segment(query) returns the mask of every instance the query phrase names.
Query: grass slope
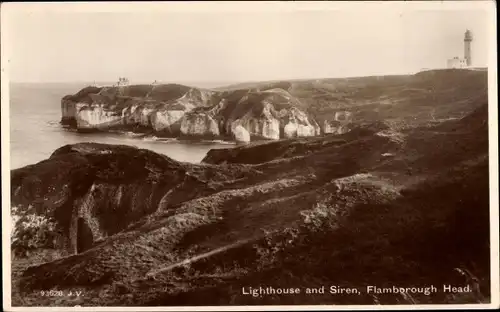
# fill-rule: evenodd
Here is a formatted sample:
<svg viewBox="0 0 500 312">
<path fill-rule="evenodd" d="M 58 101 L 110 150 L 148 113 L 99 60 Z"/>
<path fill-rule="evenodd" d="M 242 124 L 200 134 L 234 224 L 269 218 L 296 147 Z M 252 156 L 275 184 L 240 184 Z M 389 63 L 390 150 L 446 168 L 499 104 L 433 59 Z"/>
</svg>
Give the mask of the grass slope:
<svg viewBox="0 0 500 312">
<path fill-rule="evenodd" d="M 19 273 L 14 280 L 13 301 L 14 305 L 168 305 L 341 304 L 485 302 L 489 300 L 489 258 L 487 106 L 485 99 L 479 97 L 470 105 L 479 108 L 464 118 L 404 129 L 385 123 L 366 125 L 343 135 L 281 141 L 251 145 L 231 150 L 211 151 L 202 165 L 182 164 L 151 152 L 108 146 L 67 146 L 45 162 L 57 164 L 61 155 L 86 162 L 110 179 L 132 176 L 137 167 L 123 165 L 144 158 L 144 169 L 155 168 L 153 176 L 161 181 L 163 175 L 183 177 L 163 191 L 170 194 L 158 202 L 156 209 L 136 218 L 94 244 L 89 250 L 66 257 L 57 257 L 51 261 L 24 269 L 19 267 L 24 260 L 13 260 Z M 355 287 L 363 292 L 359 295 L 269 295 L 254 297 L 242 294 L 242 287 L 318 287 L 323 286 Z M 443 283 L 472 286 L 473 292 L 458 297 L 440 292 L 430 295 L 375 295 L 364 292 L 366 285 L 411 287 L 429 285 L 441 287 Z M 13 190 L 38 176 L 44 165 L 38 164 L 13 174 Z M 67 291 L 78 289 L 85 293 L 84 297 L 40 297 L 40 291 L 51 289 Z M 89 185 L 81 189 L 82 195 L 100 181 L 90 178 Z M 71 179 L 72 172 L 64 171 L 60 180 Z M 49 171 L 43 180 L 52 179 Z M 178 167 L 181 173 L 172 173 Z"/>
</svg>

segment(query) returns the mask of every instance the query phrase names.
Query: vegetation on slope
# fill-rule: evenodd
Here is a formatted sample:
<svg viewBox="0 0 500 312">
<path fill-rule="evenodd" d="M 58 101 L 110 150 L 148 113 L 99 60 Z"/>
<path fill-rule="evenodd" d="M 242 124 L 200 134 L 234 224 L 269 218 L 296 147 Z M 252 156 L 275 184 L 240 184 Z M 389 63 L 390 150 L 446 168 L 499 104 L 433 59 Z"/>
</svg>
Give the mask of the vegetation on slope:
<svg viewBox="0 0 500 312">
<path fill-rule="evenodd" d="M 14 304 L 33 305 L 41 304 L 124 305 L 307 304 L 442 303 L 460 300 L 470 303 L 489 301 L 489 226 L 487 111 L 485 99 L 480 98 L 470 105 L 479 108 L 467 117 L 408 129 L 392 128 L 390 123 L 377 123 L 361 127 L 343 135 L 281 141 L 247 146 L 231 150 L 211 151 L 202 165 L 180 163 L 148 151 L 125 147 L 90 144 L 62 147 L 47 161 L 12 172 L 13 204 L 26 211 L 35 198 L 52 197 L 36 214 L 45 215 L 56 209 L 79 207 L 95 188 L 115 189 L 121 185 L 140 185 L 143 197 L 122 202 L 124 211 L 112 213 L 119 206 L 112 195 L 92 202 L 92 210 L 105 212 L 95 215 L 104 235 L 86 250 L 70 256 L 61 255 L 48 262 L 19 270 L 21 275 L 14 280 Z M 443 284 L 470 285 L 474 291 L 461 296 L 452 296 L 441 291 L 430 296 L 415 294 L 409 296 L 368 294 L 364 290 L 366 285 L 411 287 L 431 285 L 441 288 Z M 242 294 L 242 287 L 327 287 L 326 294 L 268 295 L 255 297 Z M 84 297 L 41 298 L 40 291 L 51 289 L 66 291 L 78 289 L 85 293 Z M 361 295 L 330 295 L 328 289 L 331 285 L 358 288 Z M 122 222 L 114 222 L 137 209 L 142 212 Z M 54 217 L 58 224 L 63 225 L 66 219 Z M 106 231 L 108 222 L 119 227 Z M 19 265 L 24 258 L 14 259 L 14 265 Z"/>
</svg>

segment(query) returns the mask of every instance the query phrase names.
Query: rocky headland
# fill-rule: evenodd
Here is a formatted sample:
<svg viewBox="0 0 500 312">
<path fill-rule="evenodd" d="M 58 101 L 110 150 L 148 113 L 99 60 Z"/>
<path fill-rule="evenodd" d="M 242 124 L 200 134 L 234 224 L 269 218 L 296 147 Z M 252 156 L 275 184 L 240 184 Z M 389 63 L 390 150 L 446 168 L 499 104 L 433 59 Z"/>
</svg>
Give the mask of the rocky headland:
<svg viewBox="0 0 500 312">
<path fill-rule="evenodd" d="M 122 130 L 151 133 L 159 137 L 175 137 L 189 139 L 197 138 L 235 140 L 240 142 L 314 136 L 322 134 L 342 134 L 361 124 L 379 121 L 384 121 L 413 126 L 446 118 L 459 118 L 469 111 L 476 99 L 465 98 L 460 94 L 469 94 L 487 86 L 487 71 L 457 70 L 438 70 L 418 73 L 414 75 L 283 81 L 245 84 L 216 89 L 204 89 L 175 84 L 86 87 L 75 94 L 65 96 L 61 102 L 62 118 L 60 123 L 82 131 L 97 131 Z M 455 105 L 452 109 L 447 105 Z"/>
<path fill-rule="evenodd" d="M 150 151 L 129 146 L 86 143 L 62 146 L 45 161 L 11 171 L 11 194 L 14 231 L 12 235 L 13 305 L 151 306 L 198 305 L 464 303 L 488 302 L 490 285 L 488 131 L 487 91 L 482 71 L 438 71 L 402 78 L 407 84 L 405 90 L 389 87 L 365 90 L 356 84 L 357 95 L 365 93 L 371 102 L 373 94 L 404 94 L 413 100 L 355 108 L 345 104 L 354 120 L 346 133 L 287 138 L 268 142 L 256 142 L 230 149 L 211 150 L 200 164 L 183 163 Z M 284 123 L 262 112 L 280 112 L 270 99 L 292 94 L 272 87 L 269 91 L 253 91 L 237 98 L 232 109 L 212 93 L 187 92 L 211 105 L 192 104 L 194 108 L 162 131 L 182 131 L 186 119 L 193 112 L 195 129 L 230 130 L 235 123 L 248 131 L 246 120 L 262 126 L 270 120 L 277 120 L 278 130 Z M 430 295 L 367 294 L 366 285 L 411 287 L 444 284 L 471 285 L 473 292 L 462 294 L 437 293 Z M 302 288 L 300 295 L 244 295 L 241 289 L 258 286 L 281 288 Z M 64 99 L 83 106 L 79 111 L 90 111 L 95 102 L 91 95 L 101 91 Z M 332 295 L 327 291 L 330 285 L 360 289 L 361 295 Z M 124 112 L 133 106 L 107 103 L 95 111 Z M 42 296 L 39 292 L 48 290 L 70 292 L 80 291 L 84 296 Z M 398 117 L 399 112 L 414 112 L 413 117 L 382 120 L 370 118 L 391 115 Z M 305 294 L 305 287 L 316 288 L 326 286 L 326 294 Z M 128 117 L 136 116 L 148 128 L 153 117 L 132 113 Z M 172 104 L 190 103 L 182 90 Z M 161 107 L 152 98 L 152 112 L 170 114 Z M 413 90 L 416 79 L 423 89 L 435 88 L 436 92 Z M 312 113 L 304 108 L 304 116 L 313 125 Z M 148 107 L 142 98 L 125 101 L 143 101 L 136 107 Z M 255 106 L 260 115 L 243 105 Z M 443 75 L 453 80 L 444 82 Z"/>
</svg>

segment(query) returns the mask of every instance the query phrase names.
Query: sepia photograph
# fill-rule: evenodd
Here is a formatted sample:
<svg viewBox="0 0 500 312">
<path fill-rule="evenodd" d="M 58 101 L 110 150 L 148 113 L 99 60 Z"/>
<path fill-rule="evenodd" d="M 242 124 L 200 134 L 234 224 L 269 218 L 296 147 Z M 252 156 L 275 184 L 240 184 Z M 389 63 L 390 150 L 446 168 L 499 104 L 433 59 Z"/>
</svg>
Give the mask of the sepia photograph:
<svg viewBox="0 0 500 312">
<path fill-rule="evenodd" d="M 1 4 L 2 232 L 3 303 L 5 311 L 54 311 L 293 310 L 400 309 L 499 308 L 497 56 L 496 9 L 494 1 L 460 1 L 362 2 L 332 1 L 214 2 L 54 2 Z"/>
</svg>

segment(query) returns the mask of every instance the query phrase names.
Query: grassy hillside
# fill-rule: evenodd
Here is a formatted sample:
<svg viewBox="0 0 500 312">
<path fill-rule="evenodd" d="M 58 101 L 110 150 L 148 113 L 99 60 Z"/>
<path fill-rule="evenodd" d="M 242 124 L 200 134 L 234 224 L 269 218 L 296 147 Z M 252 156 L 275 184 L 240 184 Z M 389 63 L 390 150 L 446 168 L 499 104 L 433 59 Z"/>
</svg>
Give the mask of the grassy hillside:
<svg viewBox="0 0 500 312">
<path fill-rule="evenodd" d="M 343 110 L 353 111 L 355 123 L 368 121 L 394 119 L 402 118 L 405 122 L 413 125 L 446 118 L 459 118 L 477 108 L 478 98 L 487 98 L 487 71 L 459 69 L 448 69 L 446 70 L 429 70 L 410 75 L 375 76 L 344 78 L 329 78 L 309 80 L 298 80 L 246 83 L 229 86 L 225 90 L 257 89 L 264 90 L 274 88 L 281 88 L 286 90 L 300 101 L 300 107 L 306 110 L 317 118 L 320 123 L 326 120 L 332 120 L 335 112 Z"/>
<path fill-rule="evenodd" d="M 13 305 L 82 305 L 86 306 L 314 304 L 475 303 L 489 301 L 489 222 L 487 101 L 479 89 L 484 83 L 474 72 L 446 71 L 438 74 L 430 72 L 408 77 L 367 78 L 356 80 L 328 80 L 307 85 L 291 84 L 290 93 L 310 98 L 327 91 L 350 103 L 356 114 L 367 113 L 368 117 L 349 133 L 255 144 L 233 149 L 210 151 L 201 165 L 180 163 L 152 152 L 123 146 L 84 144 L 62 147 L 47 161 L 12 172 L 12 200 L 18 210 L 48 217 L 58 227 L 74 228 L 74 219 L 51 213 L 56 208 L 80 209 L 89 223 L 101 237 L 97 240 L 77 231 L 75 239 L 85 240 L 88 249 L 66 257 L 62 246 L 27 248 L 27 254 L 12 261 L 18 273 L 13 280 Z M 387 121 L 370 123 L 370 113 L 388 117 L 394 111 L 412 113 L 415 106 L 436 109 L 436 122 L 403 127 Z M 372 294 L 366 292 L 366 285 L 409 287 L 435 286 L 441 290 L 430 295 Z M 301 288 L 301 295 L 243 295 L 242 287 L 260 287 Z M 85 297 L 41 297 L 40 290 L 83 290 Z M 462 295 L 442 292 L 443 284 L 470 285 L 471 291 Z M 50 248 L 59 252 L 50 261 L 26 268 L 24 264 L 42 259 L 41 252 Z M 328 289 L 332 285 L 359 289 L 359 294 L 329 294 Z M 385 95 L 402 101 L 387 108 L 371 102 Z M 327 287 L 326 294 L 305 294 L 306 287 Z M 37 211 L 30 210 L 32 201 L 47 197 Z M 95 195 L 95 190 L 105 191 L 108 196 Z M 130 199 L 124 193 L 140 194 Z M 458 119 L 444 120 L 441 114 Z M 444 82 L 451 75 L 457 79 Z M 479 81 L 475 87 L 470 79 Z"/>
</svg>

